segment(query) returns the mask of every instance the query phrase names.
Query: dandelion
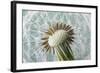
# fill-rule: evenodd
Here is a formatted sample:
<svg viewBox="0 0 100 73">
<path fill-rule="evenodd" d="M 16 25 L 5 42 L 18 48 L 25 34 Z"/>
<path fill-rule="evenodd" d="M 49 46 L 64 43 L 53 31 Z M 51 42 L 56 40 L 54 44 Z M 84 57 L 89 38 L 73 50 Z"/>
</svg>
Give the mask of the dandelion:
<svg viewBox="0 0 100 73">
<path fill-rule="evenodd" d="M 71 48 L 71 45 L 74 41 L 74 29 L 73 31 L 72 26 L 61 23 L 57 23 L 54 25 L 49 26 L 48 30 L 45 32 L 44 33 L 44 34 L 41 40 L 43 40 L 42 45 L 44 50 L 48 51 L 46 52 L 53 50 L 54 52 L 54 53 L 59 61 L 70 60 L 74 60 L 74 57 L 73 52 Z"/>
</svg>

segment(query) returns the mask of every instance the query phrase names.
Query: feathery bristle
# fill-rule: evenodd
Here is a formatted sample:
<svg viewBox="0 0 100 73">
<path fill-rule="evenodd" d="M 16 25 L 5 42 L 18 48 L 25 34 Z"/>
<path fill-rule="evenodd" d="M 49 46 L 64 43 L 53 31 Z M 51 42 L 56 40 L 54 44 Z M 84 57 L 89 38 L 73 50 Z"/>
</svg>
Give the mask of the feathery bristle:
<svg viewBox="0 0 100 73">
<path fill-rule="evenodd" d="M 43 42 L 42 41 L 42 45 L 48 44 L 48 40 L 47 40 Z"/>
<path fill-rule="evenodd" d="M 44 37 L 42 38 L 40 39 L 42 40 L 48 40 L 49 37 Z"/>
</svg>

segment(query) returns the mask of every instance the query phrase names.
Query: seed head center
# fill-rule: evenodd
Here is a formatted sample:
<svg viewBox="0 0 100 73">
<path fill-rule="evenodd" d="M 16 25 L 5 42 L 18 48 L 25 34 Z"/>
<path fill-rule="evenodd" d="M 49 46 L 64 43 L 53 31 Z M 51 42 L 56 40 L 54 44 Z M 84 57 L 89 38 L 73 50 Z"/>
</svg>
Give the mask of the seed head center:
<svg viewBox="0 0 100 73">
<path fill-rule="evenodd" d="M 64 42 L 65 41 L 66 41 L 67 36 L 67 32 L 64 30 L 58 30 L 51 36 L 49 36 L 48 42 L 51 47 L 55 47 Z"/>
</svg>

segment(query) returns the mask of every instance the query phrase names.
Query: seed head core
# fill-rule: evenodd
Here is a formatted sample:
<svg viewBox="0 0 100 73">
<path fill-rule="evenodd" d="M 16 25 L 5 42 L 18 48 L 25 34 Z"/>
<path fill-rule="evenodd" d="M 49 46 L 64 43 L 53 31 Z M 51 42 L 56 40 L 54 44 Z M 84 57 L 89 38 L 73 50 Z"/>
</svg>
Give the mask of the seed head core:
<svg viewBox="0 0 100 73">
<path fill-rule="evenodd" d="M 50 46 L 55 47 L 62 43 L 66 40 L 67 36 L 67 32 L 64 30 L 60 30 L 56 31 L 53 35 L 49 36 L 48 42 Z"/>
</svg>

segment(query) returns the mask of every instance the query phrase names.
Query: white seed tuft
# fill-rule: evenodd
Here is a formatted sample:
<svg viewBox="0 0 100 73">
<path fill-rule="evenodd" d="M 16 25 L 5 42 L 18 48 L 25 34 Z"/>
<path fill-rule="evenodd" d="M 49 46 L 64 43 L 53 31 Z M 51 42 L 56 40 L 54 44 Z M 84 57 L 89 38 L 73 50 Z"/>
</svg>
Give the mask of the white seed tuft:
<svg viewBox="0 0 100 73">
<path fill-rule="evenodd" d="M 48 42 L 51 47 L 55 47 L 60 44 L 64 42 L 66 40 L 67 36 L 67 32 L 64 30 L 58 30 L 51 36 L 49 36 Z"/>
</svg>

